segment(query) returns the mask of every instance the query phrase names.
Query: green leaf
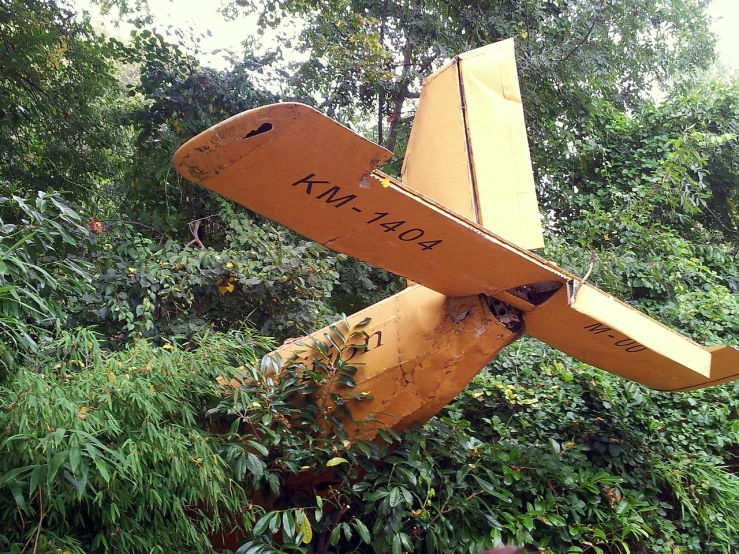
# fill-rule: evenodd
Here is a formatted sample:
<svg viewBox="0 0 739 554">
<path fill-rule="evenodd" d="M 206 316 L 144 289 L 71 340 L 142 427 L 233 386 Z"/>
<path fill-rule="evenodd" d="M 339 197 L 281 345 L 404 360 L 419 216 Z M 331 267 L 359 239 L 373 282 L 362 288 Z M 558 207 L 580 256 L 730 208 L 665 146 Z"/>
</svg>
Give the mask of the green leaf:
<svg viewBox="0 0 739 554">
<path fill-rule="evenodd" d="M 344 334 L 340 331 L 336 325 L 330 325 L 329 327 L 330 331 L 334 333 L 341 341 L 341 342 L 345 342 L 345 338 Z M 334 342 L 335 346 L 337 345 Z"/>
<path fill-rule="evenodd" d="M 363 496 L 363 500 L 367 502 L 371 502 L 387 497 L 390 493 L 385 490 L 376 491 L 371 493 L 367 493 Z"/>
<path fill-rule="evenodd" d="M 59 470 L 68 456 L 68 451 L 60 452 L 55 454 L 51 461 L 47 475 L 47 487 L 50 489 L 56 477 Z"/>
<path fill-rule="evenodd" d="M 26 506 L 25 500 L 18 483 L 14 481 L 8 483 L 9 490 L 10 489 L 16 503 L 19 509 L 25 510 Z"/>
<path fill-rule="evenodd" d="M 401 488 L 395 487 L 390 491 L 389 502 L 390 506 L 394 508 L 398 506 L 400 502 L 401 496 Z"/>
<path fill-rule="evenodd" d="M 384 429 L 380 428 L 377 428 L 377 433 L 386 443 L 390 444 L 394 441 L 393 440 L 389 433 Z"/>
<path fill-rule="evenodd" d="M 495 495 L 497 491 L 493 485 L 487 481 L 481 478 L 476 475 L 471 475 L 477 482 L 484 491 L 492 495 Z"/>
<path fill-rule="evenodd" d="M 242 452 L 235 460 L 233 469 L 235 478 L 239 481 L 243 479 L 246 473 L 247 469 L 247 464 L 246 453 Z"/>
<path fill-rule="evenodd" d="M 363 522 L 358 519 L 353 520 L 353 524 L 358 533 L 361 538 L 366 544 L 370 544 L 371 540 L 370 532 Z"/>
<path fill-rule="evenodd" d="M 106 483 L 110 483 L 110 475 L 108 470 L 107 465 L 103 459 L 99 457 L 95 457 L 93 461 L 100 475 L 105 481 Z"/>
<path fill-rule="evenodd" d="M 323 501 L 321 497 L 317 496 L 316 495 L 316 500 L 317 506 L 316 510 L 314 512 L 314 516 L 317 523 L 321 521 L 322 517 L 323 507 Z"/>
<path fill-rule="evenodd" d="M 523 525 L 527 531 L 531 532 L 534 528 L 534 524 L 531 516 L 527 515 L 523 515 L 521 519 Z"/>
<path fill-rule="evenodd" d="M 392 545 L 392 554 L 402 554 L 402 541 L 400 535 L 401 534 L 396 534 L 393 536 Z"/>
<path fill-rule="evenodd" d="M 263 462 L 256 457 L 253 453 L 248 453 L 246 459 L 246 465 L 251 474 L 258 480 L 263 476 L 265 466 Z"/>
<path fill-rule="evenodd" d="M 322 342 L 315 339 L 313 339 L 313 346 L 324 358 L 328 359 L 329 357 L 329 351 L 325 343 Z"/>
<path fill-rule="evenodd" d="M 349 461 L 342 457 L 335 457 L 331 459 L 326 463 L 326 467 L 332 467 L 337 466 L 341 464 L 348 463 L 346 464 L 350 463 Z"/>
<path fill-rule="evenodd" d="M 259 537 L 257 536 L 264 535 L 268 531 L 274 512 L 267 512 L 258 520 L 252 531 L 253 535 Z"/>
<path fill-rule="evenodd" d="M 338 544 L 340 537 L 341 526 L 339 525 L 335 525 L 331 532 L 330 537 L 330 541 L 329 541 L 332 546 L 336 546 Z"/>
<path fill-rule="evenodd" d="M 276 533 L 280 526 L 281 521 L 280 512 L 278 511 L 273 511 L 269 521 L 269 526 L 270 532 L 273 536 Z"/>
<path fill-rule="evenodd" d="M 263 456 L 268 456 L 269 452 L 267 448 L 263 445 L 253 440 L 247 440 L 246 443 L 254 449 L 260 454 Z"/>
<path fill-rule="evenodd" d="M 295 522 L 292 515 L 290 511 L 287 510 L 283 512 L 282 519 L 282 524 L 283 530 L 287 537 L 291 539 L 295 536 Z"/>
<path fill-rule="evenodd" d="M 356 385 L 355 380 L 351 377 L 347 375 L 339 375 L 336 379 L 337 382 L 344 385 L 349 387 L 352 388 L 356 387 Z"/>
<path fill-rule="evenodd" d="M 29 494 L 34 494 L 39 482 L 43 477 L 48 467 L 44 464 L 45 465 L 36 465 L 33 469 L 29 481 Z"/>
<path fill-rule="evenodd" d="M 263 544 L 254 541 L 250 541 L 240 546 L 233 554 L 265 554 L 265 548 Z"/>
</svg>

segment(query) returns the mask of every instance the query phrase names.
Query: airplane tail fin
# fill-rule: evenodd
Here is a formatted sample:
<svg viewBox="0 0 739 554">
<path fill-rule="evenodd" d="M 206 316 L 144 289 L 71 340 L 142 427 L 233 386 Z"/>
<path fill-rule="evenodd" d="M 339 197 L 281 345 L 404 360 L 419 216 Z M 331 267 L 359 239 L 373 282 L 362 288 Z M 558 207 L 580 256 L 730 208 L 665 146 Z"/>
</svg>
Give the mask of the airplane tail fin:
<svg viewBox="0 0 739 554">
<path fill-rule="evenodd" d="M 461 215 L 523 248 L 530 249 L 544 247 L 515 61 L 513 40 L 509 39 L 459 55 L 425 80 L 406 152 L 402 173 L 404 183 Z"/>
</svg>

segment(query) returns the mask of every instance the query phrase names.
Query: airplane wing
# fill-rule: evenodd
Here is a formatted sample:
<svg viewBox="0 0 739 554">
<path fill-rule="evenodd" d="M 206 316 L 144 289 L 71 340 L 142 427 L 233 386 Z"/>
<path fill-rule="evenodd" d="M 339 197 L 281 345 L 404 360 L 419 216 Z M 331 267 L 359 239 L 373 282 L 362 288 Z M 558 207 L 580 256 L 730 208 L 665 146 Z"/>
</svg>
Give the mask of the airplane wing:
<svg viewBox="0 0 739 554">
<path fill-rule="evenodd" d="M 527 332 L 571 356 L 605 370 L 660 390 L 685 390 L 739 378 L 739 351 L 731 347 L 705 348 L 587 284 L 577 288 L 577 277 L 496 235 L 374 169 L 391 157 L 391 153 L 309 107 L 292 102 L 256 108 L 228 119 L 190 140 L 175 153 L 174 164 L 180 174 L 325 246 L 403 276 L 452 298 L 483 293 L 522 310 Z M 548 294 L 530 294 L 544 288 Z"/>
</svg>

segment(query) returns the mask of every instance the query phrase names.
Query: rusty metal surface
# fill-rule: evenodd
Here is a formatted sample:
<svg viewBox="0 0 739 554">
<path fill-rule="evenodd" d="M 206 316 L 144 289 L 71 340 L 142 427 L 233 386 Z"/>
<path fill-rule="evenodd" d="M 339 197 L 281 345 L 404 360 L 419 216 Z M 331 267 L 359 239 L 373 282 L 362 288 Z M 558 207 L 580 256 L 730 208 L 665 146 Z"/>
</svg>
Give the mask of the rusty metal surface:
<svg viewBox="0 0 739 554">
<path fill-rule="evenodd" d="M 368 393 L 373 398 L 351 404 L 352 418 L 369 423 L 359 428 L 346 425 L 346 431 L 364 438 L 371 438 L 378 423 L 368 422 L 373 418 L 396 430 L 401 430 L 414 423 L 425 423 L 464 389 L 468 382 L 507 345 L 521 335 L 511 331 L 490 312 L 484 300 L 477 295 L 460 298 L 449 298 L 419 285 L 415 285 L 350 317 L 350 325 L 354 325 L 368 317 L 372 320 L 363 329 L 367 333 L 366 350 L 347 349 L 343 358 L 358 366 L 354 388 L 338 385 L 333 386 L 336 392 Z M 299 362 L 310 363 L 311 357 L 322 357 L 318 351 L 293 343 L 280 348 L 276 351 L 284 361 L 297 354 Z M 317 340 L 324 340 L 324 333 L 333 334 L 328 327 L 310 335 Z"/>
</svg>

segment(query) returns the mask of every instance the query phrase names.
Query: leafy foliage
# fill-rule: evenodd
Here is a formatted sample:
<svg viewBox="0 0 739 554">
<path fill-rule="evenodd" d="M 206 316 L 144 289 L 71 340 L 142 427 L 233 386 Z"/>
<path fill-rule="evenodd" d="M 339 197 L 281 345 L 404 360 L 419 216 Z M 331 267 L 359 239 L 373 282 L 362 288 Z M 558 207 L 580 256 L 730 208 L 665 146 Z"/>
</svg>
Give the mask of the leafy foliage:
<svg viewBox="0 0 739 554">
<path fill-rule="evenodd" d="M 115 355 L 100 350 L 95 333 L 83 330 L 61 336 L 53 345 L 62 356 L 41 358 L 4 381 L 0 389 L 3 435 L 0 486 L 0 504 L 4 520 L 3 547 L 12 552 L 20 552 L 29 544 L 43 551 L 59 549 L 76 552 L 131 551 L 209 550 L 208 535 L 224 527 L 246 502 L 243 490 L 238 487 L 218 451 L 224 440 L 205 431 L 204 407 L 217 401 L 220 392 L 215 378 L 235 372 L 234 363 L 253 363 L 255 343 L 247 336 L 203 336 L 195 353 L 168 346 L 169 350 L 139 343 Z"/>
<path fill-rule="evenodd" d="M 731 552 L 739 531 L 735 511 L 739 480 L 721 464 L 732 463 L 739 436 L 735 384 L 676 396 L 647 390 L 577 363 L 532 340 L 524 340 L 497 358 L 491 371 L 477 377 L 470 386 L 446 411 L 422 428 L 411 429 L 400 436 L 381 430 L 376 444 L 345 438 L 341 427 L 320 424 L 328 411 L 304 404 L 299 398 L 315 390 L 305 379 L 306 367 L 290 366 L 272 381 L 269 363 L 249 380 L 228 383 L 234 394 L 225 398 L 216 410 L 240 416 L 230 431 L 239 430 L 247 441 L 260 437 L 262 447 L 251 443 L 253 458 L 234 447 L 233 464 L 271 505 L 246 532 L 248 539 L 239 552 L 343 551 L 378 552 L 479 552 L 503 542 L 524 544 L 544 552 Z M 311 377 L 320 383 L 340 370 L 340 366 L 321 363 Z M 314 426 L 306 438 L 305 426 Z"/>
<path fill-rule="evenodd" d="M 0 164 L 0 178 L 13 181 L 18 193 L 25 196 L 50 187 L 71 192 L 77 200 L 97 201 L 101 186 L 120 176 L 128 133 L 116 124 L 117 107 L 122 103 L 113 69 L 113 53 L 108 42 L 97 34 L 89 23 L 76 17 L 70 9 L 52 0 L 4 0 L 0 5 L 0 35 L 4 38 L 0 58 L 0 149 L 3 153 Z"/>
<path fill-rule="evenodd" d="M 524 103 L 536 167 L 545 165 L 573 135 L 580 137 L 597 100 L 611 101 L 620 107 L 639 105 L 652 85 L 690 80 L 690 74 L 713 58 L 708 22 L 703 12 L 706 2 L 640 0 L 627 2 L 526 0 L 521 2 L 479 2 L 360 0 L 253 2 L 234 0 L 226 5 L 225 12 L 233 17 L 241 13 L 258 13 L 262 28 L 277 27 L 286 19 L 299 18 L 303 23 L 299 38 L 299 49 L 310 52 L 310 59 L 297 67 L 293 83 L 295 96 L 311 103 L 317 94 L 319 108 L 350 123 L 359 114 L 374 118 L 377 141 L 402 155 L 402 138 L 407 133 L 409 101 L 417 97 L 422 79 L 453 55 L 513 36 L 516 40 Z"/>
<path fill-rule="evenodd" d="M 606 105 L 595 119 L 600 134 L 577 142 L 569 157 L 568 170 L 560 172 L 544 197 L 554 211 L 547 253 L 565 267 L 585 274 L 590 253 L 596 253 L 592 280 L 615 295 L 628 300 L 667 323 L 690 334 L 697 340 L 710 343 L 735 342 L 739 323 L 735 315 L 739 288 L 736 266 L 736 212 L 729 198 L 736 192 L 731 184 L 738 168 L 732 154 L 737 140 L 731 120 L 725 128 L 707 106 L 727 104 L 734 95 L 735 85 L 712 88 L 714 96 L 705 104 L 695 96 L 678 97 L 658 107 L 647 107 L 634 117 L 628 117 Z"/>
<path fill-rule="evenodd" d="M 100 248 L 91 254 L 98 271 L 94 293 L 70 298 L 71 306 L 81 320 L 96 324 L 114 341 L 120 342 L 132 336 L 163 337 L 189 337 L 206 325 L 220 329 L 239 328 L 246 318 L 264 332 L 281 337 L 300 334 L 322 322 L 328 311 L 323 300 L 330 295 L 337 274 L 333 269 L 337 258 L 327 250 L 265 221 L 258 225 L 253 216 L 224 202 L 219 219 L 211 218 L 210 225 L 226 238 L 223 249 L 186 247 L 171 239 L 153 240 L 142 234 L 130 220 L 112 222 L 100 236 Z"/>
<path fill-rule="evenodd" d="M 124 177 L 126 185 L 115 190 L 130 209 L 142 214 L 139 220 L 166 234 L 202 237 L 204 229 L 193 231 L 192 223 L 215 212 L 219 205 L 207 192 L 176 175 L 171 166 L 171 157 L 174 151 L 185 142 L 210 126 L 240 112 L 275 100 L 271 94 L 258 89 L 251 78 L 252 73 L 244 66 L 228 71 L 219 71 L 201 67 L 197 60 L 184 52 L 180 45 L 169 42 L 163 34 L 143 28 L 143 24 L 139 21 L 129 43 L 115 42 L 120 57 L 126 63 L 138 67 L 140 76 L 138 82 L 128 84 L 127 93 L 134 103 L 129 110 L 123 112 L 120 119 L 136 133 L 136 164 L 130 165 Z M 251 63 L 257 68 L 261 62 L 257 59 Z"/>
<path fill-rule="evenodd" d="M 35 199 L 0 196 L 0 364 L 10 369 L 19 359 L 19 355 L 43 347 L 44 340 L 59 329 L 66 321 L 64 302 L 67 297 L 87 290 L 90 282 L 89 265 L 74 252 L 75 248 L 81 246 L 88 233 L 82 225 L 81 217 L 60 199 L 58 194 L 39 192 Z M 0 191 L 9 192 L 10 186 L 0 186 Z"/>
<path fill-rule="evenodd" d="M 400 436 L 380 427 L 375 441 L 367 441 L 376 421 L 353 422 L 353 378 L 363 370 L 340 356 L 353 331 L 339 325 L 334 341 L 314 344 L 320 355 L 308 364 L 256 362 L 272 342 L 256 336 L 245 323 L 279 339 L 309 332 L 340 311 L 357 310 L 401 288 L 402 280 L 318 246 L 177 177 L 169 166 L 173 150 L 200 131 L 242 110 L 285 98 L 299 98 L 375 135 L 401 156 L 421 79 L 451 55 L 502 38 L 515 37 L 541 202 L 548 219 L 546 256 L 583 275 L 595 251 L 591 281 L 699 340 L 735 343 L 739 329 L 736 82 L 694 83 L 692 72 L 712 59 L 704 2 L 667 1 L 377 2 L 227 2 L 231 15 L 259 8 L 263 31 L 297 15 L 303 19 L 296 44 L 308 61 L 280 66 L 280 51 L 258 56 L 249 50 L 226 71 L 203 67 L 187 50 L 183 31 L 150 29 L 140 2 L 105 0 L 101 4 L 141 16 L 129 41 L 106 40 L 57 1 L 0 2 L 0 144 L 2 148 L 0 221 L 0 542 L 3 551 L 122 552 L 209 551 L 214 544 L 246 552 L 478 552 L 501 543 L 517 543 L 544 553 L 731 553 L 739 541 L 737 462 L 739 423 L 735 384 L 678 395 L 656 393 L 589 368 L 528 339 L 511 346 L 435 419 Z M 656 81 L 672 89 L 667 101 L 654 105 L 646 93 Z"/>
</svg>

